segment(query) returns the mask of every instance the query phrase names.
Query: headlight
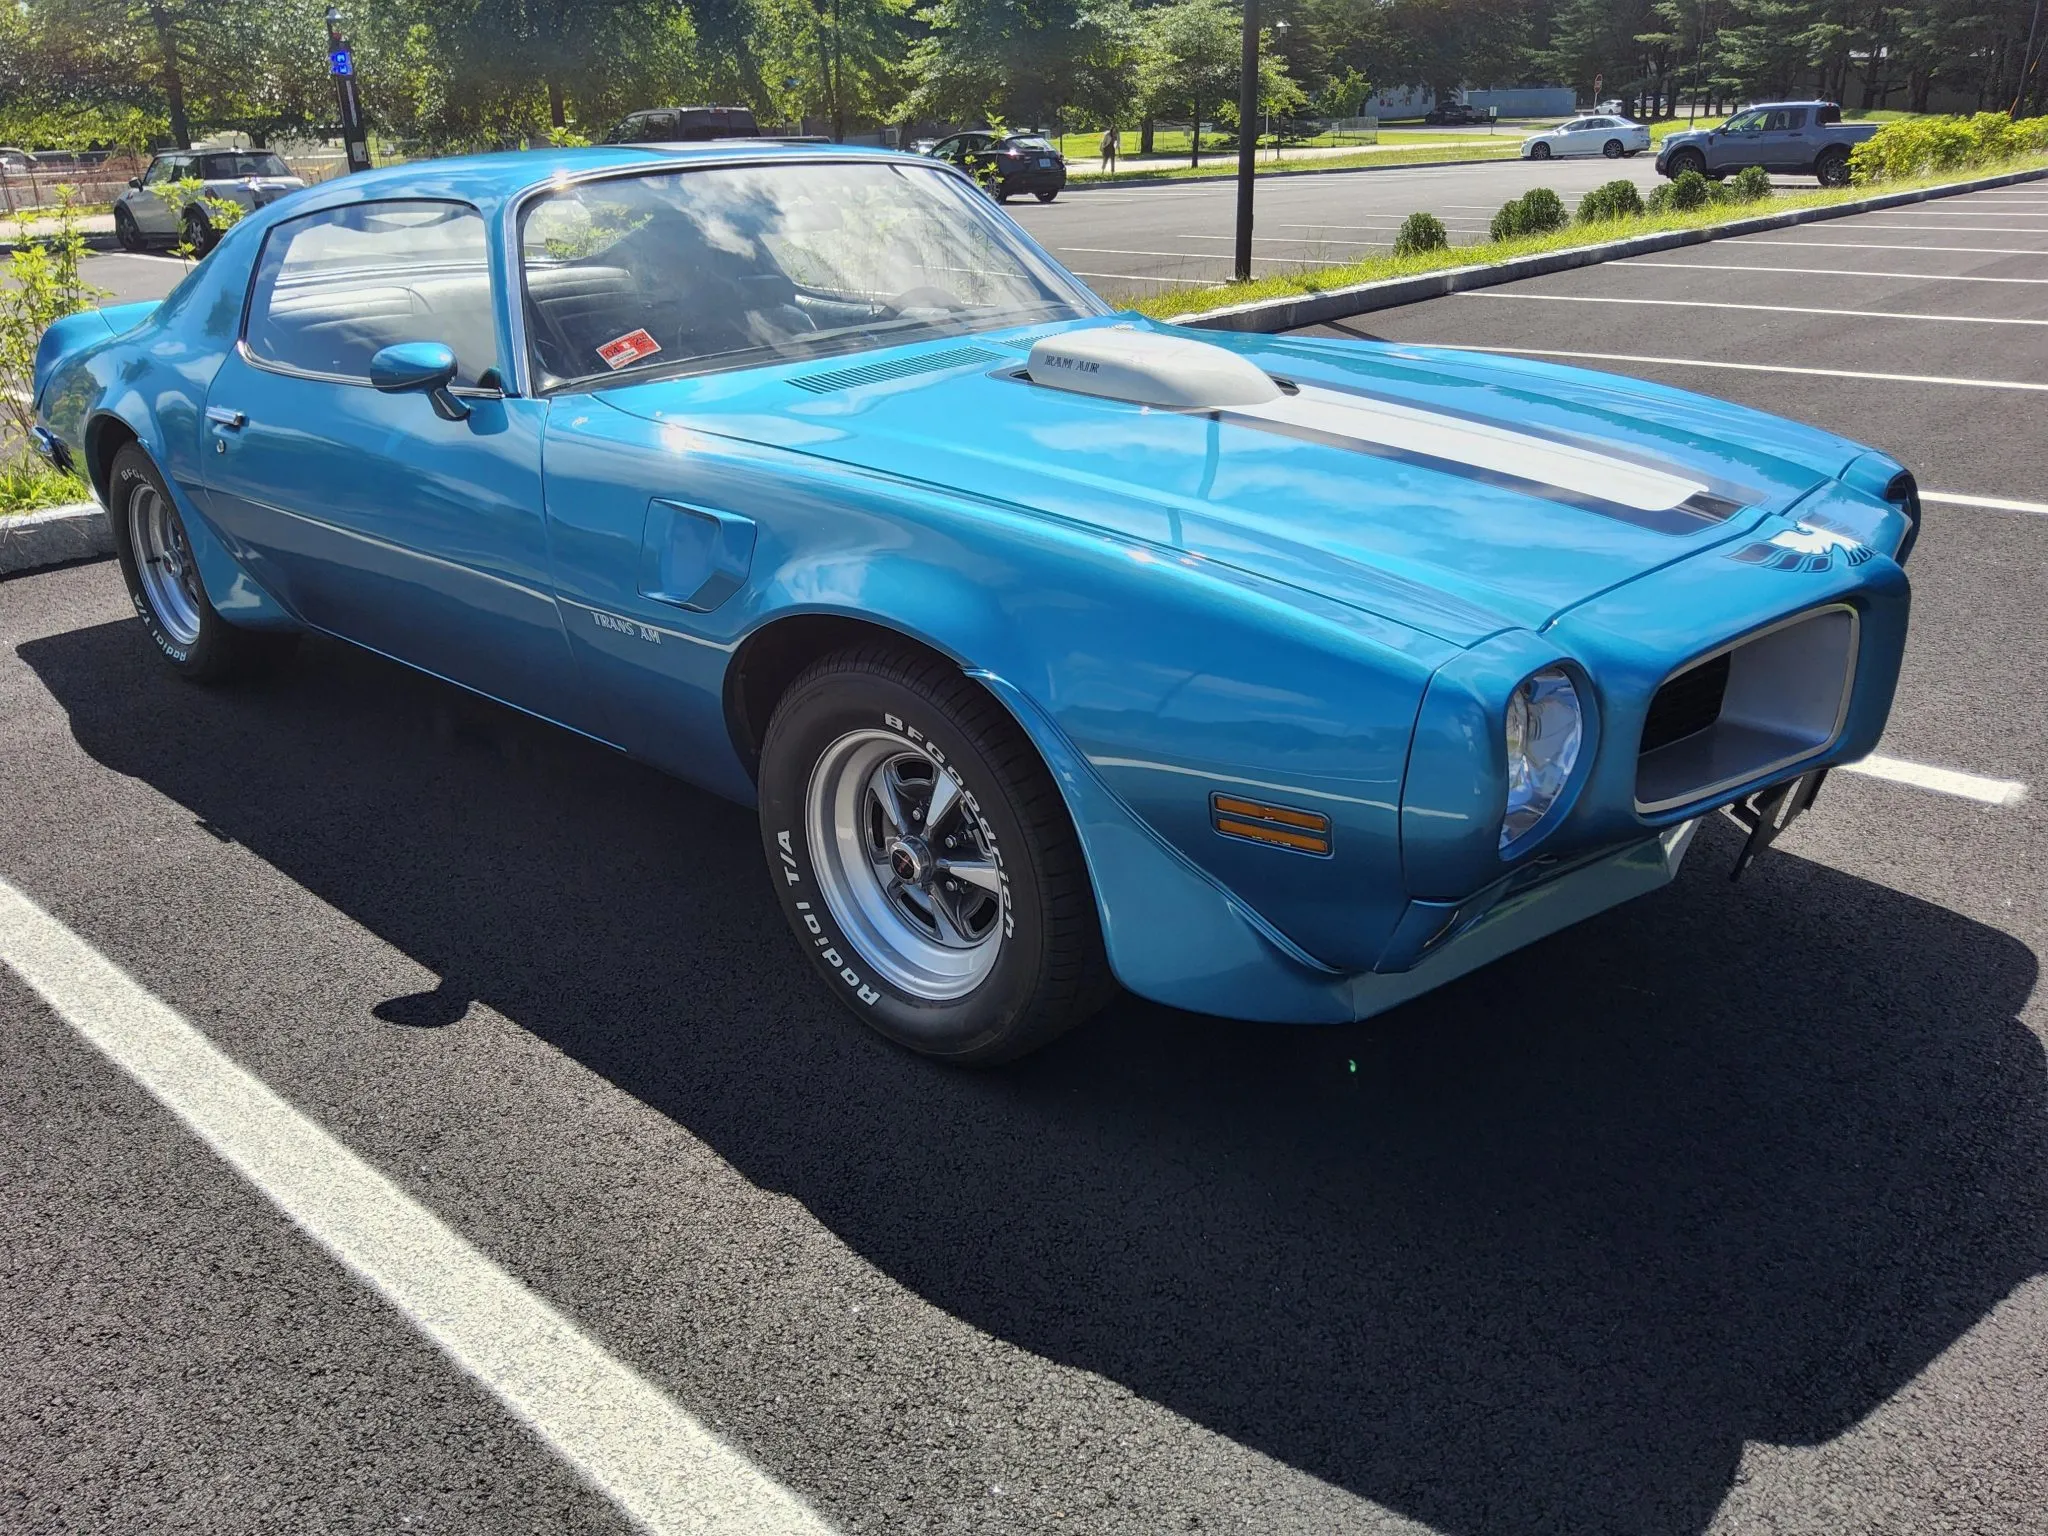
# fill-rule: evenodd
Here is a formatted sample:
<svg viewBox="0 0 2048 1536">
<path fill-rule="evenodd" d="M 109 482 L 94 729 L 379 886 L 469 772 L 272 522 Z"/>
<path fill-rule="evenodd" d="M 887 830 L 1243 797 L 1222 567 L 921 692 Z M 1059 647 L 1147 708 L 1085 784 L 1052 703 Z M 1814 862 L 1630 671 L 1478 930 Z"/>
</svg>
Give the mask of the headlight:
<svg viewBox="0 0 2048 1536">
<path fill-rule="evenodd" d="M 1571 777 L 1582 742 L 1582 709 L 1573 684 L 1564 670 L 1550 666 L 1533 674 L 1518 685 L 1508 704 L 1505 727 L 1508 773 L 1507 805 L 1499 842 L 1503 850 L 1534 828 L 1548 814 Z"/>
</svg>

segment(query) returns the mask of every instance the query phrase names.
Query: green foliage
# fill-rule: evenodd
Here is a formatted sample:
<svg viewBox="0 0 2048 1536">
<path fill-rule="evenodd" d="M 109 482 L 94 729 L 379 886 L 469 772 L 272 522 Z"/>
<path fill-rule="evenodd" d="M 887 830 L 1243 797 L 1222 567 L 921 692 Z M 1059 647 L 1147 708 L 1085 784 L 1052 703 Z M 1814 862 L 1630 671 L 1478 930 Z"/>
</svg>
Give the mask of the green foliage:
<svg viewBox="0 0 2048 1536">
<path fill-rule="evenodd" d="M 1593 189 L 1582 198 L 1577 211 L 1578 220 L 1583 223 L 1608 221 L 1640 215 L 1644 210 L 1643 200 L 1635 184 L 1627 179 L 1616 179 Z"/>
<path fill-rule="evenodd" d="M 1449 245 L 1448 233 L 1442 221 L 1433 214 L 1417 211 L 1407 216 L 1400 227 L 1394 245 L 1394 251 L 1397 256 L 1406 256 L 1445 248 Z"/>
<path fill-rule="evenodd" d="M 1707 206 L 1714 199 L 1715 187 L 1703 173 L 1687 169 L 1669 183 L 1668 207 L 1676 211 L 1687 211 Z"/>
<path fill-rule="evenodd" d="M 1550 232 L 1566 227 L 1571 220 L 1560 198 L 1550 188 L 1538 187 L 1506 203 L 1494 216 L 1490 225 L 1490 237 L 1497 241 Z"/>
<path fill-rule="evenodd" d="M 1750 166 L 1740 170 L 1727 186 L 1732 201 L 1750 203 L 1768 200 L 1774 194 L 1769 173 L 1759 166 Z"/>
<path fill-rule="evenodd" d="M 1661 215 L 1671 210 L 1673 195 L 1673 183 L 1665 182 L 1654 187 L 1644 202 L 1644 213 L 1651 215 Z"/>
<path fill-rule="evenodd" d="M 34 457 L 21 457 L 9 460 L 0 460 L 0 516 L 26 512 L 88 500 L 91 493 L 86 483 L 74 475 L 57 469 Z"/>
<path fill-rule="evenodd" d="M 1956 116 L 1909 118 L 1882 124 L 1874 136 L 1851 151 L 1851 174 L 1857 183 L 1872 183 L 1998 164 L 2048 150 L 2048 116 L 2016 121 L 2001 113 L 1983 112 L 1968 118 Z"/>
<path fill-rule="evenodd" d="M 32 400 L 34 355 L 44 332 L 51 323 L 101 303 L 111 295 L 86 282 L 79 271 L 86 249 L 73 192 L 60 187 L 55 227 L 31 235 L 25 225 L 0 281 L 0 444 L 12 445 L 16 458 L 0 461 L 0 506 L 12 511 L 77 499 L 77 495 L 56 495 L 48 484 L 53 474 L 25 455 L 24 445 L 35 423 Z"/>
<path fill-rule="evenodd" d="M 181 229 L 190 231 L 194 214 L 210 225 L 215 240 L 241 218 L 245 211 L 240 204 L 229 199 L 207 194 L 203 180 L 188 178 L 160 184 L 154 189 L 179 221 Z M 202 258 L 207 252 L 195 247 L 190 238 L 184 238 L 172 248 L 173 253 L 189 260 Z"/>
</svg>

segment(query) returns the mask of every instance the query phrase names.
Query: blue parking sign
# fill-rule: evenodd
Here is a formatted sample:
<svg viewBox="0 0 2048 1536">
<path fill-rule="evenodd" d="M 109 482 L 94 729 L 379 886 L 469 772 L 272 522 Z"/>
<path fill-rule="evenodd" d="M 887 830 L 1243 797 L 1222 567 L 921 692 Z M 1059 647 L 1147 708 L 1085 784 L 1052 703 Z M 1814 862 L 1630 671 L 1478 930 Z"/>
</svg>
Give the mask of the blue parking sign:
<svg viewBox="0 0 2048 1536">
<path fill-rule="evenodd" d="M 353 74 L 351 50 L 345 47 L 333 50 L 329 53 L 330 65 L 330 74 L 336 76 L 349 76 Z"/>
</svg>

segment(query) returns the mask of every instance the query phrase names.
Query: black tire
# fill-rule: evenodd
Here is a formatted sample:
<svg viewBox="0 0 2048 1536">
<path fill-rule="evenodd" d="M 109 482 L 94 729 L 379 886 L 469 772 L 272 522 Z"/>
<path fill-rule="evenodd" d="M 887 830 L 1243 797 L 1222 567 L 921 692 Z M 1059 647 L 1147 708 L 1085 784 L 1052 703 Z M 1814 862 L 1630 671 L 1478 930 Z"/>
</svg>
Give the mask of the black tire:
<svg viewBox="0 0 2048 1536">
<path fill-rule="evenodd" d="M 218 240 L 218 236 L 204 212 L 198 208 L 188 206 L 183 216 L 184 241 L 191 246 L 195 254 L 202 257 L 210 252 Z"/>
<path fill-rule="evenodd" d="M 1704 175 L 1706 171 L 1706 163 L 1704 155 L 1698 149 L 1686 148 L 1676 152 L 1668 159 L 1666 173 L 1669 178 L 1674 179 L 1688 171 L 1695 171 Z"/>
<path fill-rule="evenodd" d="M 876 1031 L 912 1051 L 962 1065 L 1010 1061 L 1041 1046 L 1095 1012 L 1114 993 L 1085 859 L 1059 791 L 1026 735 L 985 690 L 940 659 L 879 642 L 824 657 L 798 676 L 778 703 L 763 744 L 759 781 L 761 827 L 770 873 L 793 933 L 833 995 Z M 963 839 L 976 834 L 1002 879 L 997 911 L 989 920 L 998 946 L 986 974 L 964 994 L 936 1001 L 892 983 L 834 910 L 813 844 L 811 787 L 815 776 L 830 785 L 834 756 L 853 739 L 872 740 L 881 753 L 926 754 L 954 779 Z"/>
<path fill-rule="evenodd" d="M 115 236 L 122 250 L 132 253 L 138 253 L 144 250 L 146 241 L 131 212 L 124 206 L 117 205 L 113 214 Z"/>
<path fill-rule="evenodd" d="M 1530 158 L 1537 160 L 1548 160 L 1553 156 L 1548 144 L 1538 143 L 1531 147 Z"/>
<path fill-rule="evenodd" d="M 1816 162 L 1815 174 L 1820 186 L 1832 188 L 1847 187 L 1851 182 L 1850 157 L 1846 151 L 1836 148 L 1824 152 Z"/>
<path fill-rule="evenodd" d="M 1008 186 L 997 182 L 992 191 L 993 199 L 999 204 L 1006 204 L 1012 194 Z"/>
<path fill-rule="evenodd" d="M 1034 194 L 1037 200 L 1043 204 L 1050 204 L 1055 200 L 1058 194 L 1057 190 L 1044 191 Z"/>
<path fill-rule="evenodd" d="M 1608 140 L 1603 147 L 1603 157 L 1610 159 L 1622 158 L 1626 152 L 1624 146 L 1620 140 Z"/>
<path fill-rule="evenodd" d="M 143 578 L 131 521 L 131 510 L 137 498 L 153 492 L 182 536 L 183 519 L 164 479 L 142 446 L 131 442 L 116 452 L 108 473 L 108 511 L 117 557 L 133 605 L 155 649 L 178 674 L 194 682 L 211 683 L 244 674 L 280 657 L 296 644 L 296 634 L 242 629 L 221 618 L 194 575 L 190 590 L 197 634 L 189 636 L 176 632 L 176 623 L 159 612 Z"/>
</svg>

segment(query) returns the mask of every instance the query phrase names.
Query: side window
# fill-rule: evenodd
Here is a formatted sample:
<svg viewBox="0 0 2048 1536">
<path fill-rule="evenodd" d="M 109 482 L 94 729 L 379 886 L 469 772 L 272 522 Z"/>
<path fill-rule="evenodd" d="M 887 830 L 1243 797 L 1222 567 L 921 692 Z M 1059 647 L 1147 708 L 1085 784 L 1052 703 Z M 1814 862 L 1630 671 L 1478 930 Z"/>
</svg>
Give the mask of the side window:
<svg viewBox="0 0 2048 1536">
<path fill-rule="evenodd" d="M 457 385 L 473 385 L 497 363 L 495 314 L 484 221 L 475 209 L 463 203 L 414 200 L 364 203 L 283 222 L 269 232 L 255 275 L 243 344 L 252 361 L 286 370 L 367 382 L 371 356 L 384 347 L 406 342 L 441 342 L 452 348 L 458 361 Z"/>
<path fill-rule="evenodd" d="M 144 186 L 157 186 L 175 178 L 178 163 L 175 159 L 167 157 L 157 157 L 151 164 L 144 178 Z"/>
</svg>

